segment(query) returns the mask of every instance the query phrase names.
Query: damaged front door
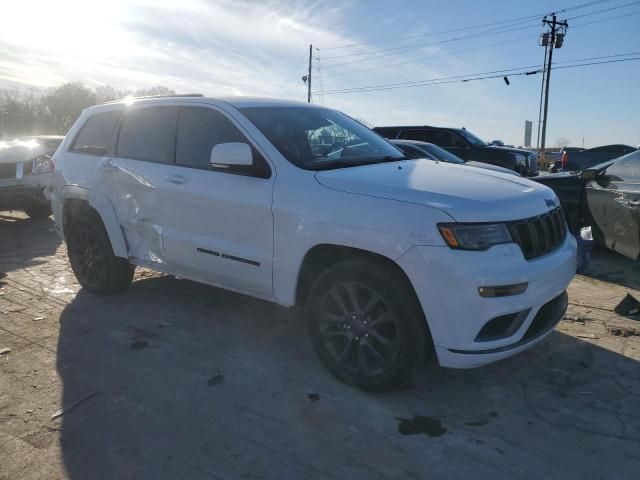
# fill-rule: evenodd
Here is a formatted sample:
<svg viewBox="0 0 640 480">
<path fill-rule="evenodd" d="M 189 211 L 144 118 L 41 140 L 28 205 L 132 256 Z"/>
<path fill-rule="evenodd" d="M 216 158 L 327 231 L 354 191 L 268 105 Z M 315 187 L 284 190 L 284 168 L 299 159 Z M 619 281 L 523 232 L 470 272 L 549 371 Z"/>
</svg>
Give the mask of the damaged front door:
<svg viewBox="0 0 640 480">
<path fill-rule="evenodd" d="M 640 152 L 635 152 L 626 156 L 615 162 L 597 179 L 588 183 L 586 189 L 586 196 L 588 208 L 594 224 L 596 234 L 602 237 L 607 247 L 633 259 L 637 259 L 640 255 Z"/>
</svg>

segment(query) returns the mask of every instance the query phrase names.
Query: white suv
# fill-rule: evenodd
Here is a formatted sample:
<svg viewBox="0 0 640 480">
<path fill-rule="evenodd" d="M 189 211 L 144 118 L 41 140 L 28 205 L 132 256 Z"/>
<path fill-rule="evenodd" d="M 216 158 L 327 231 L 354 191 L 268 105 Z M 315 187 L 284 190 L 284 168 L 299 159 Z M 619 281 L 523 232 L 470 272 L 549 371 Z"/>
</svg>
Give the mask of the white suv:
<svg viewBox="0 0 640 480">
<path fill-rule="evenodd" d="M 305 306 L 312 342 L 322 362 L 342 380 L 366 389 L 381 390 L 407 383 L 422 356 L 434 350 L 440 365 L 461 368 L 478 366 L 513 355 L 541 341 L 562 317 L 567 305 L 566 289 L 576 270 L 576 242 L 568 231 L 556 195 L 546 187 L 511 175 L 429 160 L 410 160 L 380 136 L 339 111 L 302 103 L 237 97 L 217 99 L 192 95 L 114 102 L 85 110 L 56 153 L 52 204 L 58 230 L 66 240 L 70 262 L 81 285 L 90 292 L 113 293 L 130 285 L 134 264 L 255 296 L 287 306 Z"/>
</svg>

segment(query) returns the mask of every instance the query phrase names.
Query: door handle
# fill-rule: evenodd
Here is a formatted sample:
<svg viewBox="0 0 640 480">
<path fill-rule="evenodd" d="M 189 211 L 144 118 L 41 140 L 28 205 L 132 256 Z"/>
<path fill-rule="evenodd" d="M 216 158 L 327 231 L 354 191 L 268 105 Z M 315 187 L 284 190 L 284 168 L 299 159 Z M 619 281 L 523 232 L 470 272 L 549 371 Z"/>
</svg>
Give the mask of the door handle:
<svg viewBox="0 0 640 480">
<path fill-rule="evenodd" d="M 184 177 L 180 175 L 173 175 L 169 176 L 164 176 L 165 181 L 175 184 L 183 184 L 188 182 L 188 180 Z"/>
</svg>

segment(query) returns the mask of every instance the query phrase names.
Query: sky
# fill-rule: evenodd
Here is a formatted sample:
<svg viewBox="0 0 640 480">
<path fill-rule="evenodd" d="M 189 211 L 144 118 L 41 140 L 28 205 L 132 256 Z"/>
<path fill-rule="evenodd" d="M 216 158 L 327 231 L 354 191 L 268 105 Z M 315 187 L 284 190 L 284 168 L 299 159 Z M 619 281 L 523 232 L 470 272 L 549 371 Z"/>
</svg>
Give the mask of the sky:
<svg viewBox="0 0 640 480">
<path fill-rule="evenodd" d="M 500 139 L 508 144 L 523 145 L 525 119 L 533 121 L 535 142 L 540 97 L 541 75 L 512 75 L 508 86 L 501 78 L 362 92 L 323 94 L 332 90 L 384 85 L 472 74 L 524 67 L 533 71 L 544 62 L 544 48 L 538 45 L 542 14 L 591 2 L 587 0 L 486 1 L 466 0 L 447 2 L 432 0 L 379 1 L 243 0 L 83 0 L 3 0 L 0 18 L 0 88 L 46 88 L 78 80 L 91 87 L 109 84 L 119 89 L 139 89 L 161 84 L 181 93 L 196 92 L 211 96 L 248 95 L 306 100 L 306 87 L 301 78 L 308 68 L 309 44 L 313 44 L 312 88 L 314 103 L 338 109 L 373 126 L 407 124 L 465 127 L 486 140 Z M 547 145 L 552 147 L 564 137 L 572 145 L 590 147 L 611 143 L 640 145 L 640 60 L 553 70 L 551 80 Z M 636 52 L 640 58 L 640 1 L 610 0 L 559 14 L 559 19 L 570 18 L 563 48 L 553 51 L 556 68 L 575 60 Z"/>
</svg>

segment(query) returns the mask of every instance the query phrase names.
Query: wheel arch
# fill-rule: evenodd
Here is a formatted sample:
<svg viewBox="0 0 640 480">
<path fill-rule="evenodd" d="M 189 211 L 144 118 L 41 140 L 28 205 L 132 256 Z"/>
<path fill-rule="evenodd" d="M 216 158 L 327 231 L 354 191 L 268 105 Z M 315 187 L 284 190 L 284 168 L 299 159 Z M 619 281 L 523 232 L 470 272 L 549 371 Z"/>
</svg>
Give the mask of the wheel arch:
<svg viewBox="0 0 640 480">
<path fill-rule="evenodd" d="M 315 245 L 306 252 L 301 264 L 296 282 L 295 299 L 295 305 L 299 307 L 305 307 L 311 287 L 320 274 L 328 268 L 345 260 L 356 257 L 369 261 L 386 269 L 407 287 L 415 299 L 418 307 L 422 310 L 414 288 L 409 278 L 399 264 L 392 259 L 382 254 L 359 248 L 335 244 L 324 243 Z"/>
<path fill-rule="evenodd" d="M 128 251 L 122 230 L 118 223 L 116 214 L 109 200 L 103 195 L 97 192 L 91 191 L 88 196 L 71 196 L 65 199 L 63 203 L 63 233 L 66 239 L 68 228 L 74 218 L 81 215 L 94 214 L 103 224 L 108 236 L 115 256 L 123 258 L 128 258 Z"/>
</svg>

